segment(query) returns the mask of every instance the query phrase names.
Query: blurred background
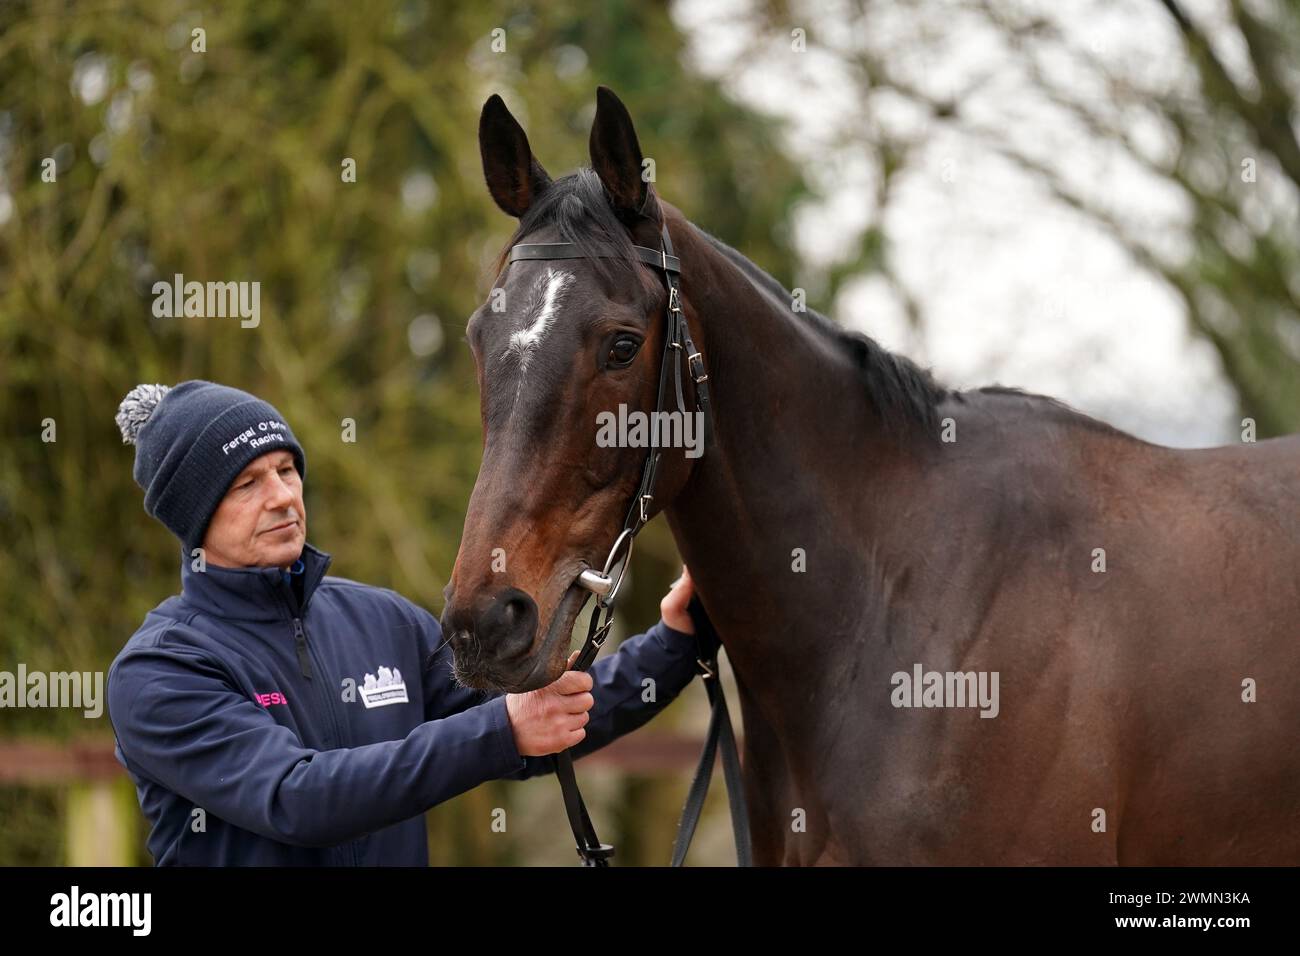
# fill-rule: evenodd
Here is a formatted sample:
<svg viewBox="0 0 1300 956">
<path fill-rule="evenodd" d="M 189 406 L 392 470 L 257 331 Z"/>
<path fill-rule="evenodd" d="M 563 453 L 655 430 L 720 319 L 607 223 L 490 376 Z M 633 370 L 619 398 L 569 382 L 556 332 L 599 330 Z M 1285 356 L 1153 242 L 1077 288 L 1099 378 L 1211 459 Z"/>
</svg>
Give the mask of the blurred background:
<svg viewBox="0 0 1300 956">
<path fill-rule="evenodd" d="M 918 360 L 954 388 L 1003 383 L 1053 395 L 1152 442 L 1191 447 L 1240 440 L 1243 417 L 1255 420 L 1261 438 L 1300 429 L 1300 9 L 1292 0 L 1127 0 L 1068 3 L 948 0 L 791 4 L 740 0 L 590 4 L 369 0 L 363 3 L 10 0 L 0 17 L 0 671 L 103 671 L 150 609 L 179 587 L 178 547 L 146 513 L 112 415 L 134 384 L 209 378 L 257 393 L 281 409 L 308 453 L 310 541 L 335 556 L 331 573 L 393 588 L 439 615 L 481 449 L 477 386 L 463 327 L 491 284 L 487 266 L 512 231 L 482 185 L 476 122 L 485 98 L 501 93 L 552 176 L 586 163 L 596 84 L 610 85 L 628 106 L 664 197 L 831 316 Z M 113 757 L 111 724 L 74 709 L 0 709 L 0 864 L 150 863 L 135 792 Z M 704 689 L 693 685 L 655 722 L 577 765 L 594 821 L 622 865 L 666 863 L 707 717 Z M 426 814 L 434 864 L 577 864 L 556 780 L 489 783 Z M 200 280 L 261 282 L 261 320 L 154 317 L 152 284 L 178 273 Z M 661 520 L 642 533 L 615 639 L 647 629 L 680 560 Z M 690 862 L 735 863 L 720 772 Z M 491 832 L 492 808 L 507 808 L 509 832 Z"/>
</svg>

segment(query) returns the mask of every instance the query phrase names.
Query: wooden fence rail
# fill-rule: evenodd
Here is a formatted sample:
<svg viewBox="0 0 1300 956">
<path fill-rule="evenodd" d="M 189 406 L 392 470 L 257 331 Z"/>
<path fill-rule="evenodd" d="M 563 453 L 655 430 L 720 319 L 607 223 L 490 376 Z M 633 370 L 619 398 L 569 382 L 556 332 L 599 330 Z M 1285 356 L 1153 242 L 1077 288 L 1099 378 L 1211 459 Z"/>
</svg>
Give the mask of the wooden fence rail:
<svg viewBox="0 0 1300 956">
<path fill-rule="evenodd" d="M 69 866 L 124 866 L 133 864 L 132 855 L 141 818 L 133 785 L 114 753 L 114 742 L 110 737 L 61 741 L 36 738 L 0 740 L 0 785 L 67 787 L 67 815 L 65 823 Z M 666 732 L 628 735 L 582 759 L 579 767 L 603 767 L 644 775 L 686 772 L 696 767 L 704 741 L 696 737 Z"/>
</svg>

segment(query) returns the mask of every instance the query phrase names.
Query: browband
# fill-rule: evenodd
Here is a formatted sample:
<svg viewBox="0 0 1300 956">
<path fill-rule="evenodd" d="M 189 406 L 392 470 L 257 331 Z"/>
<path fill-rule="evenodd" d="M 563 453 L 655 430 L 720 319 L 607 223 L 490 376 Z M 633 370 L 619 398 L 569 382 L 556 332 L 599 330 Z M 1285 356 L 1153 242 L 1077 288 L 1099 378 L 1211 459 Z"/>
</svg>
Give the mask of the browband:
<svg viewBox="0 0 1300 956">
<path fill-rule="evenodd" d="M 511 250 L 506 263 L 517 260 L 575 259 L 588 257 L 588 254 L 576 251 L 573 243 L 529 243 L 515 245 Z M 678 258 L 662 251 L 634 244 L 632 248 L 639 260 L 649 265 L 661 268 L 670 273 L 680 274 L 680 262 Z M 598 250 L 594 255 L 600 258 L 623 258 L 621 251 L 609 244 L 601 243 L 596 246 Z"/>
</svg>

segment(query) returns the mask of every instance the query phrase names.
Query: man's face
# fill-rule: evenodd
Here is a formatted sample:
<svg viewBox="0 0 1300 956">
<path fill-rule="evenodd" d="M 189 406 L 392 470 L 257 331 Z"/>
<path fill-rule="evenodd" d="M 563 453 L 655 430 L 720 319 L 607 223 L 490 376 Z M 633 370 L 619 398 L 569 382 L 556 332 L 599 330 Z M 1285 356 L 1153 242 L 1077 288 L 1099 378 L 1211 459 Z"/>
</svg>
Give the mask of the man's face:
<svg viewBox="0 0 1300 956">
<path fill-rule="evenodd" d="M 251 462 L 234 480 L 214 513 L 203 542 L 206 561 L 221 567 L 275 566 L 287 568 L 299 557 L 306 541 L 306 521 L 301 480 L 290 452 L 282 450 L 262 455 Z"/>
</svg>

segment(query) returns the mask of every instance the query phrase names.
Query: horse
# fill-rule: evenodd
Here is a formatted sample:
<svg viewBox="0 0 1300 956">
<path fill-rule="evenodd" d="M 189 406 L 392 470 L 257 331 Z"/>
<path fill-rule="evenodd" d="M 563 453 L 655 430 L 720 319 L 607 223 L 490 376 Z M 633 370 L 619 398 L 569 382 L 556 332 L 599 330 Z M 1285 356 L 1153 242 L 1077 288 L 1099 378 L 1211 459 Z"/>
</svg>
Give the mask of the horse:
<svg viewBox="0 0 1300 956">
<path fill-rule="evenodd" d="M 665 228 L 681 264 L 682 310 L 709 372 L 712 437 L 702 456 L 666 449 L 649 518 L 662 512 L 733 668 L 743 722 L 743 777 L 756 865 L 1180 865 L 1300 864 L 1300 436 L 1180 451 L 1145 442 L 1049 398 L 1005 387 L 952 390 L 916 364 L 810 310 L 793 309 L 791 293 L 746 257 L 691 222 L 642 177 L 643 157 L 629 112 L 613 92 L 601 86 L 589 142 L 591 165 L 552 181 L 499 95 L 485 102 L 478 130 L 485 180 L 494 202 L 519 225 L 497 262 L 493 299 L 472 313 L 466 330 L 480 386 L 484 449 L 441 619 L 462 683 L 518 693 L 542 686 L 561 675 L 584 593 L 578 578 L 602 560 L 636 490 L 644 449 L 595 443 L 597 417 L 618 407 L 653 409 L 667 295 L 655 272 L 631 253 L 633 244 L 658 249 Z M 508 248 L 521 240 L 571 242 L 591 256 L 505 265 Z M 505 572 L 493 566 L 497 548 L 510 556 Z"/>
</svg>

